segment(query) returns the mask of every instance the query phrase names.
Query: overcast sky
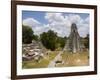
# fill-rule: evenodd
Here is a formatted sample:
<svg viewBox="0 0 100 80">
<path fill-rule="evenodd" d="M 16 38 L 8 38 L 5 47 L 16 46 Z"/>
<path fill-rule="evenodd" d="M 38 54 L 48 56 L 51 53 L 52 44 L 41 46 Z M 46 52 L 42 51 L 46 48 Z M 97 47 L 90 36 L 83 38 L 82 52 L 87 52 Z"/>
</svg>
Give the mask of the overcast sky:
<svg viewBox="0 0 100 80">
<path fill-rule="evenodd" d="M 43 11 L 45 12 L 41 11 L 43 12 L 35 11 L 22 11 L 22 19 L 23 25 L 27 25 L 31 27 L 32 27 L 32 28 L 34 32 L 34 34 L 39 35 L 44 32 L 47 32 L 48 30 L 52 30 L 58 33 L 57 34 L 57 35 L 63 37 L 67 36 L 68 37 L 70 33 L 71 25 L 72 23 L 76 23 L 78 30 L 80 36 L 82 37 L 86 37 L 87 34 L 89 34 L 89 21 L 90 17 L 89 19 L 89 14 L 85 13 L 72 13 L 64 12 L 66 13 L 56 12 L 47 12 Z"/>
</svg>

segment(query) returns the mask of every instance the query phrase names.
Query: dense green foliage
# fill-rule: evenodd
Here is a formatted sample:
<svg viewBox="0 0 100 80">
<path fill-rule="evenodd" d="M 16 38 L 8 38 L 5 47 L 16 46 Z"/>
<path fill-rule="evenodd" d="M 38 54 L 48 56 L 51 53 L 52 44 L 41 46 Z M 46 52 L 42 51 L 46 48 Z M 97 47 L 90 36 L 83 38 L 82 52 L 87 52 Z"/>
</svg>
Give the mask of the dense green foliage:
<svg viewBox="0 0 100 80">
<path fill-rule="evenodd" d="M 85 43 L 84 44 L 86 48 L 89 48 L 89 35 L 88 35 L 83 39 L 85 39 Z"/>
<path fill-rule="evenodd" d="M 57 37 L 57 43 L 59 46 L 58 47 L 64 48 L 64 47 L 66 43 L 67 38 L 66 37 L 62 38 L 64 37 Z"/>
<path fill-rule="evenodd" d="M 54 32 L 50 30 L 46 33 L 47 32 L 43 32 L 40 36 L 42 44 L 48 49 L 55 50 L 56 48 L 57 36 L 58 35 Z"/>
<path fill-rule="evenodd" d="M 89 34 L 86 34 L 88 35 L 84 38 L 81 37 L 81 42 L 84 46 L 84 47 L 89 49 Z"/>
<path fill-rule="evenodd" d="M 38 35 L 34 35 L 33 33 L 33 40 L 34 40 L 38 41 L 39 39 Z"/>
<path fill-rule="evenodd" d="M 33 31 L 31 27 L 22 25 L 22 42 L 26 44 L 31 43 L 33 38 Z"/>
<path fill-rule="evenodd" d="M 58 38 L 57 33 L 53 32 L 55 31 L 50 30 L 47 32 L 45 32 L 40 35 L 41 41 L 42 43 L 47 49 L 54 50 L 58 48 L 63 48 L 65 46 L 66 38 L 65 36 L 65 38 L 59 37 Z"/>
</svg>

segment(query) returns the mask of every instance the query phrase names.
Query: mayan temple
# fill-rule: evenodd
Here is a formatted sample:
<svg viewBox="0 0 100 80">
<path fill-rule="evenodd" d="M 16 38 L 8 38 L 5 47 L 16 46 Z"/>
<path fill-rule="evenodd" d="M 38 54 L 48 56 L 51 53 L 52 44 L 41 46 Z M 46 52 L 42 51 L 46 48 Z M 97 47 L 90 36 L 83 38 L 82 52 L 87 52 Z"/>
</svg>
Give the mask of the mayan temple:
<svg viewBox="0 0 100 80">
<path fill-rule="evenodd" d="M 80 37 L 78 32 L 77 27 L 75 23 L 74 22 L 71 26 L 71 31 L 65 46 L 64 50 L 71 51 L 69 52 L 75 53 L 80 51 L 81 50 L 80 47 L 81 47 L 80 42 Z"/>
</svg>

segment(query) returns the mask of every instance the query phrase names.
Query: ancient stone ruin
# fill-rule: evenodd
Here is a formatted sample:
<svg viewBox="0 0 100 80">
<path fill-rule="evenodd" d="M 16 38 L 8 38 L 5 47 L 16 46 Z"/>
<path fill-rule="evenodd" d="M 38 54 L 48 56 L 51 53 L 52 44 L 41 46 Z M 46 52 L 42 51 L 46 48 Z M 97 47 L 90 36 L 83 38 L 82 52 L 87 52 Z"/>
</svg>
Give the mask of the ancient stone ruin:
<svg viewBox="0 0 100 80">
<path fill-rule="evenodd" d="M 69 52 L 75 53 L 80 51 L 81 50 L 81 46 L 80 37 L 78 32 L 77 27 L 75 23 L 74 22 L 71 26 L 71 31 L 67 41 L 66 40 L 66 44 L 64 50 L 71 51 Z"/>
<path fill-rule="evenodd" d="M 43 58 L 46 52 L 46 50 L 43 46 L 41 42 L 38 42 L 33 40 L 31 44 L 23 44 L 22 46 L 22 50 L 23 54 L 22 57 L 23 61 L 25 61 L 33 59 L 37 61 L 39 61 L 41 57 L 42 58 Z"/>
</svg>

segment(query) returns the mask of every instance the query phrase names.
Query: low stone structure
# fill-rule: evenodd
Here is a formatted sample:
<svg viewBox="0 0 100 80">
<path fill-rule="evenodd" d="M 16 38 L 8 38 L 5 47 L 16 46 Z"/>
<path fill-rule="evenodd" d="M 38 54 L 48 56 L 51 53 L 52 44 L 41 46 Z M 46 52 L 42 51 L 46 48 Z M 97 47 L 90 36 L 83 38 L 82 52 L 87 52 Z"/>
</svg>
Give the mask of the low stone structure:
<svg viewBox="0 0 100 80">
<path fill-rule="evenodd" d="M 43 46 L 41 42 L 36 41 L 32 41 L 32 43 L 30 44 L 23 44 L 22 48 L 23 52 L 22 50 L 23 54 L 22 56 L 23 60 L 29 60 L 33 59 L 36 60 L 44 57 L 46 50 Z"/>
</svg>

